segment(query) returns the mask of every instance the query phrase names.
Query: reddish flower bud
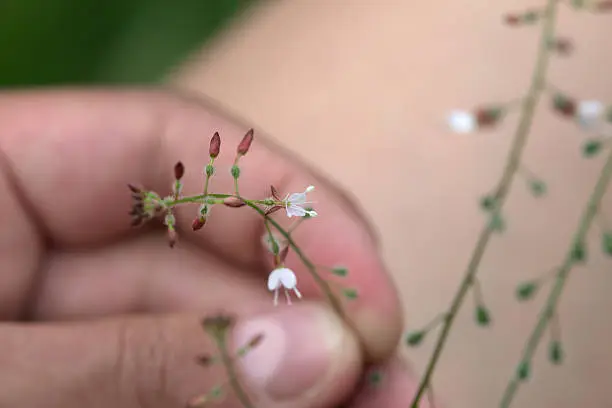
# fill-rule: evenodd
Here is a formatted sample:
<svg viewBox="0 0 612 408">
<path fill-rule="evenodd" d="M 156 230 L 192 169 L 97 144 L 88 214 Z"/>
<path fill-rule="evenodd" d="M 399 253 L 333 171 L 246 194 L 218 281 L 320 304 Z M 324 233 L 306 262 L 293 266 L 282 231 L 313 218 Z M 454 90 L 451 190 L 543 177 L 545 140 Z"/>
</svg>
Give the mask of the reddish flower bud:
<svg viewBox="0 0 612 408">
<path fill-rule="evenodd" d="M 205 224 L 206 222 L 206 218 L 201 216 L 196 218 L 195 218 L 192 224 L 192 229 L 193 231 L 197 231 L 201 229 Z"/>
<path fill-rule="evenodd" d="M 215 132 L 213 136 L 210 141 L 209 152 L 209 154 L 211 158 L 215 158 L 219 155 L 220 151 L 221 140 L 218 132 Z"/>
<path fill-rule="evenodd" d="M 475 114 L 476 118 L 476 122 L 478 123 L 479 127 L 484 127 L 492 125 L 496 123 L 500 117 L 501 113 L 498 109 L 481 108 L 476 110 Z"/>
<path fill-rule="evenodd" d="M 131 184 L 127 184 L 128 188 L 130 189 L 132 193 L 136 194 L 140 194 L 142 191 L 141 189 Z"/>
<path fill-rule="evenodd" d="M 245 155 L 248 151 L 250 147 L 253 140 L 254 134 L 254 130 L 250 129 L 245 135 L 239 145 L 238 144 L 237 153 L 240 155 Z"/>
<path fill-rule="evenodd" d="M 595 6 L 596 10 L 601 11 L 608 11 L 612 10 L 612 1 L 601 1 L 595 4 Z"/>
<path fill-rule="evenodd" d="M 240 198 L 235 196 L 231 196 L 224 199 L 223 204 L 229 207 L 236 208 L 238 208 L 246 205 L 246 203 Z"/>
<path fill-rule="evenodd" d="M 257 346 L 263 341 L 264 337 L 264 335 L 260 333 L 254 337 L 248 342 L 247 347 L 252 348 L 256 347 Z"/>
<path fill-rule="evenodd" d="M 521 21 L 520 17 L 518 15 L 514 14 L 508 14 L 504 16 L 504 21 L 507 25 L 512 26 L 518 26 Z"/>
<path fill-rule="evenodd" d="M 561 114 L 565 116 L 574 116 L 576 112 L 577 107 L 575 101 L 561 94 L 556 94 L 553 99 L 553 109 Z"/>
<path fill-rule="evenodd" d="M 196 357 L 196 363 L 202 366 L 209 366 L 214 361 L 212 357 L 209 355 L 204 354 Z"/>
<path fill-rule="evenodd" d="M 566 38 L 558 38 L 553 40 L 552 40 L 550 44 L 551 49 L 562 55 L 566 55 L 570 54 L 573 50 L 573 45 L 570 39 Z"/>
<path fill-rule="evenodd" d="M 183 177 L 185 169 L 183 164 L 179 160 L 174 167 L 174 171 L 175 179 L 179 180 L 180 179 Z"/>
</svg>

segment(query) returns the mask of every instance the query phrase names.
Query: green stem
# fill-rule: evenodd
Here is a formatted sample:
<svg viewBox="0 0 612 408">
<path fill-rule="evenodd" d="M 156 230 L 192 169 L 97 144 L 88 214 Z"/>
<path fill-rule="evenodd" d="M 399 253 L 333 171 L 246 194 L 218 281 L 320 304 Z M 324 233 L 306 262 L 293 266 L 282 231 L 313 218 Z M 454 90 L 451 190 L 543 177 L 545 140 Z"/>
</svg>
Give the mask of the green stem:
<svg viewBox="0 0 612 408">
<path fill-rule="evenodd" d="M 255 408 L 248 395 L 241 385 L 233 363 L 233 360 L 228 351 L 225 336 L 215 337 L 216 340 L 218 349 L 219 349 L 222 361 L 227 371 L 230 386 L 234 391 L 237 397 L 244 408 Z"/>
<path fill-rule="evenodd" d="M 564 263 L 558 271 L 555 281 L 545 305 L 541 312 L 537 323 L 525 346 L 522 356 L 521 361 L 531 361 L 548 325 L 555 314 L 556 308 L 570 272 L 575 263 L 572 253 L 573 247 L 575 242 L 584 242 L 589 231 L 598 212 L 601 201 L 612 178 L 612 152 L 611 150 L 587 204 Z M 519 379 L 515 376 L 508 385 L 500 404 L 500 408 L 505 408 L 509 407 L 518 389 L 519 383 Z"/>
<path fill-rule="evenodd" d="M 558 0 L 548 0 L 545 11 L 546 18 L 543 23 L 537 59 L 529 90 L 525 99 L 520 120 L 507 161 L 496 191 L 496 197 L 498 205 L 498 210 L 502 208 L 511 186 L 514 177 L 520 164 L 520 160 L 528 138 L 536 108 L 546 85 L 545 81 L 550 58 L 548 40 L 554 37 Z M 456 317 L 467 293 L 473 283 L 486 248 L 493 231 L 488 224 L 481 232 L 469 262 L 463 279 L 452 301 L 447 313 L 447 317 L 445 321 L 416 393 L 411 404 L 411 408 L 418 408 L 421 399 L 428 388 L 434 371 L 441 355 Z"/>
</svg>

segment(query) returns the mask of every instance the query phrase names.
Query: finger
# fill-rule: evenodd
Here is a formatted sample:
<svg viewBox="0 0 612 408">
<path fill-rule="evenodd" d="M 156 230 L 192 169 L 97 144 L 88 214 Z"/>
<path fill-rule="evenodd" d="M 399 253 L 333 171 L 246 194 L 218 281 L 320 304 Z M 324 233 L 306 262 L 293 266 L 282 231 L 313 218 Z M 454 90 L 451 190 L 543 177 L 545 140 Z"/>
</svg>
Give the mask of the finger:
<svg viewBox="0 0 612 408">
<path fill-rule="evenodd" d="M 158 408 L 184 407 L 187 401 L 195 402 L 197 398 L 220 384 L 225 397 L 223 407 L 242 407 L 232 388 L 228 388 L 226 369 L 218 360 L 216 342 L 204 334 L 198 318 L 186 316 L 170 316 L 156 318 L 112 320 L 93 323 L 42 325 L 6 325 L 0 328 L 0 353 L 3 363 L 0 375 L 3 385 L 0 389 L 0 406 L 57 407 L 68 408 L 77 407 Z M 305 304 L 264 315 L 240 316 L 228 331 L 226 343 L 231 354 L 262 334 L 262 341 L 233 363 L 237 380 L 254 406 L 303 408 L 310 407 L 332 407 L 341 401 L 355 384 L 360 368 L 360 356 L 357 342 L 334 313 L 314 304 Z M 207 357 L 199 361 L 208 361 L 205 367 L 195 364 L 196 356 Z M 217 331 L 225 332 L 222 326 L 213 323 Z"/>
<path fill-rule="evenodd" d="M 153 92 L 62 92 L 7 94 L 0 97 L 0 147 L 6 154 L 24 208 L 30 208 L 40 230 L 45 231 L 56 245 L 67 247 L 79 244 L 98 244 L 126 233 L 129 222 L 125 213 L 131 202 L 124 184 L 139 181 L 163 194 L 171 186 L 172 167 L 179 159 L 186 164 L 185 191 L 198 191 L 202 183 L 201 172 L 208 150 L 208 136 L 218 129 L 223 135 L 223 146 L 229 146 L 230 154 L 221 154 L 218 164 L 220 170 L 214 180 L 214 191 L 228 191 L 234 183 L 227 170 L 233 159 L 231 146 L 237 145 L 247 127 L 216 112 L 196 101 Z M 277 185 L 281 191 L 301 191 L 309 184 L 322 184 L 316 199 L 321 216 L 299 229 L 300 244 L 316 264 L 343 263 L 350 269 L 350 285 L 359 290 L 359 299 L 348 306 L 348 314 L 360 334 L 368 356 L 375 360 L 390 354 L 398 341 L 401 331 L 402 316 L 396 292 L 384 269 L 365 223 L 353 211 L 355 205 L 293 158 L 259 139 L 242 163 L 241 194 L 259 198 L 271 183 Z M 188 235 L 199 242 L 234 261 L 261 267 L 267 256 L 259 241 L 264 230 L 260 217 L 247 208 L 236 209 L 217 208 L 203 233 Z M 320 296 L 320 290 L 305 268 L 293 263 L 306 297 Z M 180 210 L 177 215 L 184 230 L 188 230 L 193 214 Z M 24 250 L 21 257 L 30 255 Z"/>
<path fill-rule="evenodd" d="M 32 302 L 30 317 L 34 320 L 83 320 L 132 313 L 165 313 L 196 312 L 214 309 L 219 305 L 226 305 L 239 314 L 270 307 L 269 296 L 259 279 L 253 274 L 229 264 L 189 243 L 185 243 L 172 250 L 168 250 L 165 236 L 149 235 L 134 240 L 85 252 L 81 251 L 53 253 L 49 256 L 44 273 L 39 279 L 38 290 Z"/>
</svg>

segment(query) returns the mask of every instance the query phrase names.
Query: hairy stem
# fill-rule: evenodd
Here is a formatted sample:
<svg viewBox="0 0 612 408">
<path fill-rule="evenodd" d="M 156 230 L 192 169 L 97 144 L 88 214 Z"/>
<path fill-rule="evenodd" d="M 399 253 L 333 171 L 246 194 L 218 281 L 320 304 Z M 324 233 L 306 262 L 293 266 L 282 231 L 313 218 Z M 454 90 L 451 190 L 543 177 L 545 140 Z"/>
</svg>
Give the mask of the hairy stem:
<svg viewBox="0 0 612 408">
<path fill-rule="evenodd" d="M 523 105 L 520 121 L 515 134 L 514 139 L 504 170 L 497 187 L 496 196 L 498 211 L 502 208 L 510 189 L 512 182 L 520 164 L 520 160 L 528 138 L 537 105 L 545 88 L 545 83 L 550 57 L 548 43 L 549 39 L 554 37 L 558 0 L 548 0 L 545 10 L 545 14 L 538 51 L 537 59 L 529 89 Z M 418 408 L 419 403 L 430 384 L 431 378 L 441 355 L 456 317 L 468 291 L 473 283 L 486 248 L 493 233 L 491 226 L 487 225 L 480 234 L 470 259 L 466 272 L 446 314 L 446 318 L 425 371 L 411 405 L 412 408 Z"/>
<path fill-rule="evenodd" d="M 575 263 L 575 260 L 572 253 L 576 242 L 584 242 L 589 231 L 597 215 L 600 204 L 608 186 L 612 178 L 612 149 L 609 154 L 585 209 L 565 260 L 558 272 L 546 303 L 541 312 L 538 320 L 527 342 L 522 354 L 521 362 L 529 362 L 533 357 L 546 329 L 555 317 L 555 311 L 570 272 Z M 515 375 L 508 385 L 500 404 L 500 408 L 508 408 L 511 404 L 519 386 L 519 379 Z"/>
</svg>

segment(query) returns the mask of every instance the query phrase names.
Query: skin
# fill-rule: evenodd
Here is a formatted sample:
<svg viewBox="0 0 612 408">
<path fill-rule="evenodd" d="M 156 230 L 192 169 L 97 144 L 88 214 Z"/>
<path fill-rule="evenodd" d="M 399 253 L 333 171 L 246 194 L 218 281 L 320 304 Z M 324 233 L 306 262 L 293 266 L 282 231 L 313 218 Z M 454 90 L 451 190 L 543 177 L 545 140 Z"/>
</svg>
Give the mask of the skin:
<svg viewBox="0 0 612 408">
<path fill-rule="evenodd" d="M 198 324 L 201 317 L 223 311 L 234 315 L 239 323 L 257 315 L 276 311 L 264 283 L 272 265 L 259 240 L 264 230 L 259 216 L 247 209 L 214 208 L 207 226 L 196 234 L 189 230 L 196 208 L 181 208 L 177 213 L 180 241 L 173 250 L 168 247 L 164 230 L 156 224 L 132 231 L 129 226 L 130 197 L 125 183 L 140 183 L 163 194 L 172 186 L 172 167 L 179 159 L 185 164 L 184 191 L 197 193 L 202 186 L 201 170 L 207 158 L 209 136 L 217 129 L 222 135 L 222 152 L 216 164 L 219 171 L 212 181 L 212 191 L 230 192 L 233 184 L 228 172 L 236 145 L 249 127 L 200 100 L 163 91 L 54 90 L 1 93 L 0 97 L 0 203 L 3 227 L 0 231 L 0 316 L 0 382 L 0 406 L 93 407 L 182 407 L 187 399 L 216 385 L 221 372 L 204 370 L 192 361 L 197 354 L 215 351 Z M 255 198 L 263 196 L 271 183 L 283 191 L 301 191 L 309 184 L 317 185 L 317 209 L 326 222 L 313 219 L 296 231 L 296 240 L 316 263 L 326 264 L 343 260 L 350 270 L 350 284 L 360 289 L 360 297 L 346 309 L 355 330 L 344 327 L 349 353 L 326 387 L 316 395 L 304 396 L 290 407 L 331 406 L 349 398 L 351 407 L 406 406 L 409 395 L 396 391 L 416 386 L 408 368 L 394 356 L 403 318 L 397 294 L 380 257 L 375 236 L 350 197 L 257 131 L 252 150 L 242 160 L 241 194 Z M 295 271 L 305 300 L 284 311 L 289 314 L 310 308 L 325 308 L 321 296 L 301 265 L 291 255 L 286 261 Z M 379 391 L 373 391 L 358 380 L 373 363 L 388 374 Z M 240 406 L 231 396 L 224 407 Z M 288 225 L 286 216 L 278 220 Z"/>
<path fill-rule="evenodd" d="M 338 181 L 356 196 L 380 233 L 382 251 L 401 295 L 407 327 L 420 327 L 446 308 L 459 282 L 484 221 L 476 201 L 499 180 L 518 114 L 512 112 L 498 129 L 473 135 L 454 135 L 448 131 L 444 118 L 451 109 L 467 109 L 480 103 L 514 101 L 526 90 L 535 58 L 538 26 L 508 29 L 501 24 L 501 14 L 542 6 L 542 1 L 525 0 L 425 1 L 392 1 L 362 2 L 349 8 L 344 0 L 270 2 L 255 8 L 234 24 L 220 39 L 196 52 L 167 79 L 173 85 L 210 96 L 261 126 L 283 144 Z M 513 185 L 507 209 L 508 233 L 492 240 L 479 271 L 484 295 L 493 316 L 493 328 L 484 331 L 473 324 L 473 298 L 468 297 L 434 377 L 438 397 L 452 407 L 496 407 L 515 366 L 548 290 L 547 286 L 535 302 L 519 305 L 512 297 L 517 283 L 544 273 L 561 262 L 601 165 L 601 157 L 587 161 L 580 156 L 580 146 L 588 136 L 570 122 L 550 113 L 548 99 L 542 100 L 523 163 L 548 182 L 549 195 L 537 201 L 529 195 L 520 177 Z M 608 294 L 610 262 L 599 250 L 599 225 L 590 234 L 590 263 L 572 273 L 560 306 L 561 327 L 567 358 L 562 367 L 551 367 L 545 359 L 546 340 L 537 351 L 533 380 L 521 388 L 515 406 L 534 407 L 612 406 L 609 379 L 612 375 L 612 320 L 608 318 L 612 300 Z M 554 58 L 550 72 L 551 81 L 576 97 L 612 103 L 611 77 L 595 67 L 612 64 L 612 16 L 571 13 L 565 5 L 561 7 L 559 34 L 573 39 L 576 49 L 572 56 Z M 427 346 L 404 351 L 420 374 L 432 349 Z M 606 194 L 603 205 L 611 219 L 612 194 Z"/>
</svg>

